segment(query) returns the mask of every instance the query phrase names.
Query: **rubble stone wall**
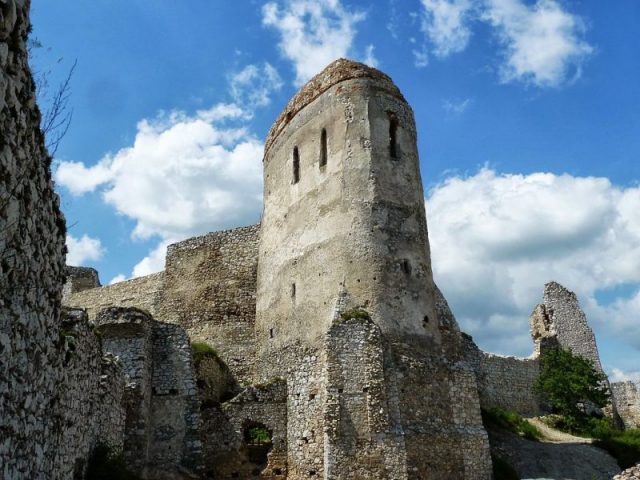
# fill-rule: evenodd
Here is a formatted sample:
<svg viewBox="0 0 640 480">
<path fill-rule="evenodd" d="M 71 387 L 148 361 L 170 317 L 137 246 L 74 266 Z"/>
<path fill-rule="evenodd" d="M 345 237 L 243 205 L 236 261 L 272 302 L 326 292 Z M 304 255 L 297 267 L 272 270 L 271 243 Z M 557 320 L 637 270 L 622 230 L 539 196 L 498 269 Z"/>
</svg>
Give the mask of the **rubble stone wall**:
<svg viewBox="0 0 640 480">
<path fill-rule="evenodd" d="M 81 311 L 63 315 L 61 306 L 65 253 L 65 221 L 59 209 L 59 200 L 53 189 L 50 168 L 51 158 L 46 150 L 44 137 L 39 127 L 40 114 L 36 105 L 35 86 L 29 69 L 26 43 L 29 30 L 29 0 L 5 0 L 0 3 L 0 359 L 0 476 L 3 480 L 42 479 L 70 479 L 83 473 L 93 447 L 100 441 L 121 447 L 123 436 L 123 410 L 121 404 L 124 385 L 123 373 L 113 359 L 103 359 L 99 341 Z"/>
<path fill-rule="evenodd" d="M 118 356 L 128 375 L 126 398 L 127 414 L 125 448 L 125 460 L 132 469 L 148 478 L 162 478 L 168 473 L 182 466 L 196 472 L 201 469 L 200 417 L 190 343 L 186 332 L 179 326 L 155 321 L 145 312 L 139 309 L 112 307 L 98 313 L 96 321 L 103 341 L 104 350 Z"/>
<path fill-rule="evenodd" d="M 614 406 L 623 423 L 626 428 L 640 428 L 640 387 L 635 383 L 630 381 L 612 383 L 611 386 Z"/>
<path fill-rule="evenodd" d="M 531 358 L 522 358 L 498 355 L 482 351 L 476 345 L 470 336 L 462 334 L 465 362 L 475 371 L 481 407 L 487 409 L 499 407 L 506 410 L 513 411 L 525 416 L 534 416 L 542 413 L 542 406 L 539 398 L 532 389 L 539 374 L 539 361 L 537 357 Z"/>
<path fill-rule="evenodd" d="M 112 307 L 135 307 L 146 311 L 158 320 L 158 315 L 164 280 L 164 272 L 153 274 L 106 286 L 72 291 L 63 301 L 65 306 L 76 308 L 82 308 L 86 310 L 91 320 L 95 320 L 99 311 Z M 71 290 L 75 280 L 67 278 L 66 289 Z"/>
<path fill-rule="evenodd" d="M 249 384 L 252 371 L 255 346 L 254 328 L 255 316 L 257 256 L 259 225 L 245 227 L 212 233 L 171 245 L 168 249 L 161 306 L 155 317 L 161 321 L 181 325 L 189 334 L 192 341 L 202 341 L 214 347 L 222 360 L 226 363 L 240 383 Z"/>
</svg>

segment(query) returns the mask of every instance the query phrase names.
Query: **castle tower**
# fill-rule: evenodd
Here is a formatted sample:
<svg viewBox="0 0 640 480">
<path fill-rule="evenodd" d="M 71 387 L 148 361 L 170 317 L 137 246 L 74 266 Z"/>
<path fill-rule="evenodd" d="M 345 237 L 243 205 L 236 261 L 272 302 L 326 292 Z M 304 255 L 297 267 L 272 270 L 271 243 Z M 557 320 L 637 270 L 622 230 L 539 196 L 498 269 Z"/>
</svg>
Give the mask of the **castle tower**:
<svg viewBox="0 0 640 480">
<path fill-rule="evenodd" d="M 362 64 L 342 59 L 329 65 L 294 96 L 269 132 L 264 150 L 264 204 L 259 245 L 255 329 L 257 348 L 255 378 L 262 388 L 286 380 L 286 463 L 288 479 L 483 479 L 491 476 L 487 436 L 481 422 L 474 372 L 449 359 L 443 345 L 445 321 L 439 322 L 432 273 L 413 112 L 388 75 Z"/>
<path fill-rule="evenodd" d="M 365 309 L 387 337 L 428 336 L 438 340 L 438 330 L 435 320 L 434 291 L 413 112 L 389 77 L 379 71 L 349 60 L 337 60 L 304 86 L 289 103 L 272 128 L 266 142 L 264 160 L 264 206 L 260 244 L 257 295 L 257 341 L 268 349 L 296 341 L 313 345 L 327 332 L 333 319 L 336 302 L 341 291 L 348 291 L 351 306 Z"/>
</svg>

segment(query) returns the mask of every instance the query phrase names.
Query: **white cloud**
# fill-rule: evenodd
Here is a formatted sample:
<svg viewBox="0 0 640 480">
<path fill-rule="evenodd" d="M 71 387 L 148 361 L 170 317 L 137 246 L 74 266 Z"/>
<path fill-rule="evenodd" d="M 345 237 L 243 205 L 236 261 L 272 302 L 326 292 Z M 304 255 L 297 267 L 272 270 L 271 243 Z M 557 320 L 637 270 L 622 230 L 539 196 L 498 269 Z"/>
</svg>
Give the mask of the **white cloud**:
<svg viewBox="0 0 640 480">
<path fill-rule="evenodd" d="M 135 277 L 143 276 L 158 272 L 163 270 L 165 266 L 166 251 L 169 244 L 173 243 L 179 239 L 168 239 L 163 241 L 138 263 L 133 268 L 132 276 Z"/>
<path fill-rule="evenodd" d="M 554 279 L 577 293 L 592 325 L 617 335 L 632 346 L 640 347 L 640 257 L 640 187 L 620 188 L 612 185 L 608 179 L 539 173 L 527 175 L 500 175 L 486 168 L 471 177 L 452 177 L 432 189 L 426 201 L 430 230 L 434 275 L 464 329 L 473 335 L 485 349 L 505 353 L 529 354 L 532 346 L 528 331 L 528 317 L 535 305 L 541 301 L 544 283 Z M 606 305 L 599 304 L 595 295 L 600 289 L 636 284 L 638 292 L 630 298 L 621 298 Z"/>
<path fill-rule="evenodd" d="M 105 201 L 122 214 L 136 221 L 134 237 L 145 239 L 155 236 L 163 238 L 180 238 L 233 225 L 255 221 L 260 208 L 262 174 L 261 161 L 263 145 L 242 126 L 230 126 L 229 121 L 245 118 L 245 112 L 234 105 L 220 104 L 208 110 L 202 110 L 192 117 L 176 111 L 153 120 L 143 120 L 138 123 L 136 136 L 132 146 L 122 149 L 113 155 L 107 155 L 94 166 L 89 167 L 79 162 L 61 162 L 56 173 L 56 181 L 75 194 L 100 188 Z"/>
<path fill-rule="evenodd" d="M 96 165 L 88 166 L 80 162 L 61 161 L 56 172 L 56 182 L 76 195 L 98 190 L 105 202 L 113 207 L 118 213 L 136 221 L 132 237 L 138 239 L 160 238 L 160 244 L 133 268 L 133 276 L 145 275 L 163 269 L 167 243 L 203 233 L 258 221 L 262 198 L 262 159 L 263 144 L 250 133 L 244 124 L 252 117 L 249 111 L 236 104 L 221 103 L 191 115 L 176 111 L 162 114 L 152 120 L 139 121 L 133 144 L 101 159 Z M 79 259 L 95 259 L 99 245 L 84 238 L 70 244 L 70 262 L 82 263 Z"/>
<path fill-rule="evenodd" d="M 455 115 L 459 115 L 465 112 L 472 102 L 471 98 L 458 101 L 450 100 L 445 100 L 443 103 L 443 107 L 447 113 L 453 114 Z"/>
<path fill-rule="evenodd" d="M 613 383 L 617 382 L 630 381 L 640 383 L 640 371 L 624 371 L 617 368 L 613 368 L 609 375 L 609 380 Z"/>
<path fill-rule="evenodd" d="M 123 274 L 119 274 L 114 277 L 113 277 L 109 283 L 109 285 L 113 285 L 113 284 L 121 282 L 126 280 L 128 278 Z"/>
<path fill-rule="evenodd" d="M 276 69 L 270 64 L 266 62 L 260 66 L 252 64 L 248 65 L 238 72 L 231 75 L 229 81 L 231 95 L 237 103 L 248 107 L 265 106 L 270 103 L 272 93 L 281 89 L 283 85 L 281 78 Z"/>
<path fill-rule="evenodd" d="M 423 12 L 421 28 L 433 46 L 432 51 L 437 57 L 444 58 L 450 55 L 464 50 L 468 44 L 471 33 L 468 23 L 472 7 L 471 0 L 421 0 Z M 423 58 L 421 64 L 427 60 Z M 422 55 L 427 55 L 423 50 Z"/>
<path fill-rule="evenodd" d="M 501 42 L 506 49 L 504 56 L 504 63 L 500 69 L 503 82 L 522 81 L 542 87 L 554 87 L 580 76 L 583 62 L 593 52 L 593 48 L 583 40 L 584 26 L 580 18 L 564 10 L 556 0 L 538 0 L 534 5 L 527 5 L 521 0 L 484 0 L 485 4 L 482 18 L 496 28 Z"/>
<path fill-rule="evenodd" d="M 327 65 L 336 59 L 350 55 L 358 56 L 353 50 L 353 44 L 356 33 L 356 25 L 366 17 L 364 12 L 347 10 L 339 0 L 287 0 L 280 2 L 270 2 L 264 5 L 262 11 L 264 25 L 275 28 L 280 35 L 279 47 L 283 55 L 293 63 L 296 73 L 295 84 L 299 86 L 303 84 Z M 372 55 L 372 47 L 368 47 L 364 57 L 370 61 L 375 61 Z"/>
<path fill-rule="evenodd" d="M 66 243 L 68 250 L 66 262 L 68 265 L 75 266 L 82 266 L 87 261 L 97 261 L 101 259 L 104 253 L 104 249 L 99 239 L 92 238 L 85 234 L 80 238 L 76 238 L 71 235 L 67 234 L 66 239 Z"/>
</svg>

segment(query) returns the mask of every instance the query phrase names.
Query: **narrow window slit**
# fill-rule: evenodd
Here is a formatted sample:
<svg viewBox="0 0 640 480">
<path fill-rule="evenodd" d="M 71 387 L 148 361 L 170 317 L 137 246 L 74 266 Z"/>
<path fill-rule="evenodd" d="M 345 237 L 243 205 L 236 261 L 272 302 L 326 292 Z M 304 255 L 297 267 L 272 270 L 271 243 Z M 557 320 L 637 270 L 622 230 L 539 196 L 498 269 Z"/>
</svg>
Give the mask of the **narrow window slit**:
<svg viewBox="0 0 640 480">
<path fill-rule="evenodd" d="M 397 135 L 397 131 L 399 123 L 396 115 L 392 112 L 388 112 L 389 124 L 389 154 L 392 159 L 397 159 L 398 157 Z"/>
<path fill-rule="evenodd" d="M 293 283 L 291 285 L 291 297 L 294 298 L 295 298 L 296 294 L 296 285 L 297 284 Z"/>
<path fill-rule="evenodd" d="M 300 166 L 299 151 L 297 146 L 295 146 L 293 150 L 293 183 L 295 184 L 299 182 L 300 178 Z"/>
<path fill-rule="evenodd" d="M 326 129 L 322 129 L 321 136 L 321 144 L 320 157 L 319 166 L 322 167 L 326 166 L 327 162 L 327 134 Z"/>
</svg>

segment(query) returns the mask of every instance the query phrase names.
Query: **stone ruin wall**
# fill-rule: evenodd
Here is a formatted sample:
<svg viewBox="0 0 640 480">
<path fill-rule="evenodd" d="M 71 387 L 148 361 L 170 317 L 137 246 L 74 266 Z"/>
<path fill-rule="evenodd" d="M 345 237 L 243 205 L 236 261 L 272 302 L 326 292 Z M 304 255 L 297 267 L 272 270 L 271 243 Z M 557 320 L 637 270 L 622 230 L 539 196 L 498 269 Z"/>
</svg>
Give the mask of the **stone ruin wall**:
<svg viewBox="0 0 640 480">
<path fill-rule="evenodd" d="M 188 333 L 192 341 L 205 342 L 214 347 L 221 358 L 228 366 L 239 382 L 247 385 L 251 383 L 255 347 L 254 330 L 255 316 L 257 256 L 259 224 L 230 230 L 215 232 L 199 237 L 192 238 L 169 246 L 167 254 L 164 283 L 160 305 L 156 318 L 165 322 L 181 325 Z"/>
<path fill-rule="evenodd" d="M 539 374 L 539 359 L 497 355 L 480 350 L 469 335 L 463 334 L 467 362 L 475 372 L 478 384 L 481 405 L 483 409 L 500 408 L 515 412 L 525 416 L 533 416 L 542 414 L 540 399 L 533 391 L 533 386 Z"/>
<path fill-rule="evenodd" d="M 61 308 L 61 291 L 64 278 L 65 238 L 65 221 L 59 209 L 59 200 L 53 189 L 50 170 L 51 159 L 46 150 L 43 135 L 39 128 L 40 116 L 35 100 L 35 88 L 28 64 L 26 41 L 30 29 L 28 0 L 6 0 L 0 3 L 0 358 L 0 477 L 4 480 L 67 478 L 82 474 L 92 449 L 99 442 L 122 445 L 124 421 L 122 402 L 125 375 L 112 357 L 102 357 L 99 342 L 82 312 L 63 312 Z"/>
<path fill-rule="evenodd" d="M 640 428 L 640 385 L 631 381 L 611 383 L 611 387 L 615 408 L 626 429 L 633 428 Z"/>
<path fill-rule="evenodd" d="M 86 309 L 91 319 L 95 318 L 98 311 L 112 306 L 127 306 L 139 308 L 148 312 L 158 321 L 180 325 L 187 331 L 192 342 L 205 342 L 214 347 L 240 383 L 250 384 L 255 347 L 254 334 L 256 284 L 258 225 L 216 232 L 170 245 L 167 254 L 165 271 L 99 288 L 99 282 L 85 290 L 87 282 L 82 283 L 85 287 L 66 287 L 75 291 L 66 298 L 66 305 Z M 72 284 L 81 283 L 73 275 L 67 280 Z M 71 267 L 70 272 L 81 272 L 86 269 L 77 270 Z"/>
<path fill-rule="evenodd" d="M 126 407 L 126 421 L 124 447 L 125 461 L 131 469 L 147 478 L 159 479 L 170 478 L 177 469 L 184 468 L 195 473 L 202 469 L 202 446 L 200 440 L 200 415 L 189 338 L 180 326 L 155 321 L 144 311 L 134 308 L 112 307 L 99 312 L 96 319 L 97 329 L 102 339 L 103 349 L 117 356 L 128 376 L 124 399 Z"/>
</svg>

